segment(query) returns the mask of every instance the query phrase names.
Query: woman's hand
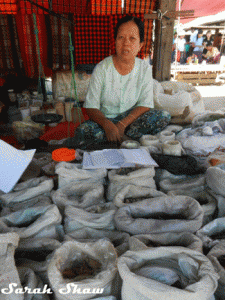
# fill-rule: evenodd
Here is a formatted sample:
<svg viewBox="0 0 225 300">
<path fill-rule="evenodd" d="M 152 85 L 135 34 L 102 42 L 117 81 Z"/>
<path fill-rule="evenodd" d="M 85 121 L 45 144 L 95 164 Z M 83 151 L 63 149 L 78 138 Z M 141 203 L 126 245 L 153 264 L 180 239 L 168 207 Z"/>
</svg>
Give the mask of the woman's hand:
<svg viewBox="0 0 225 300">
<path fill-rule="evenodd" d="M 107 121 L 104 125 L 103 127 L 105 131 L 107 139 L 110 142 L 114 142 L 121 141 L 121 138 L 120 133 L 117 126 L 113 123 L 111 121 L 107 120 Z"/>
<path fill-rule="evenodd" d="M 119 132 L 119 133 L 121 140 L 124 135 L 125 128 L 123 124 L 119 122 L 116 124 L 116 126 Z"/>
</svg>

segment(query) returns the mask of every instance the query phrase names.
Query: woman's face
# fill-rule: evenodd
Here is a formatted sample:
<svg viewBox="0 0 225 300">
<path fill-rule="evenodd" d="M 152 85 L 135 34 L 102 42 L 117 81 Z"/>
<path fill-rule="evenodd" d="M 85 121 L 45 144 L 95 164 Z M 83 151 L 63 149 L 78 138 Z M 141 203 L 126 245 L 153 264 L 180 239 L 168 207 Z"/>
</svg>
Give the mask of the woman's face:
<svg viewBox="0 0 225 300">
<path fill-rule="evenodd" d="M 116 53 L 119 59 L 120 58 L 122 61 L 127 62 L 133 62 L 138 53 L 143 45 L 143 43 L 140 43 L 140 39 L 138 26 L 133 21 L 129 21 L 129 22 L 124 23 L 119 27 L 116 39 Z"/>
<path fill-rule="evenodd" d="M 210 39 L 211 35 L 210 31 L 209 33 L 206 34 L 207 38 Z"/>
</svg>

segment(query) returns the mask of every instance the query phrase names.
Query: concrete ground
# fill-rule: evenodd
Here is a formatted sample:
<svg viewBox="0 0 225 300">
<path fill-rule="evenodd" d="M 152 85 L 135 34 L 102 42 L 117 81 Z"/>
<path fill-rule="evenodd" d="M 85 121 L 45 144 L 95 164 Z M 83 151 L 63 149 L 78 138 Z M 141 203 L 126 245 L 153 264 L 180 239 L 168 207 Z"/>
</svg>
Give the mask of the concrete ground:
<svg viewBox="0 0 225 300">
<path fill-rule="evenodd" d="M 214 85 L 208 86 L 197 86 L 195 87 L 201 94 L 203 98 L 205 105 L 205 109 L 215 111 L 225 107 L 225 84 L 224 84 L 220 86 L 212 86 Z"/>
</svg>

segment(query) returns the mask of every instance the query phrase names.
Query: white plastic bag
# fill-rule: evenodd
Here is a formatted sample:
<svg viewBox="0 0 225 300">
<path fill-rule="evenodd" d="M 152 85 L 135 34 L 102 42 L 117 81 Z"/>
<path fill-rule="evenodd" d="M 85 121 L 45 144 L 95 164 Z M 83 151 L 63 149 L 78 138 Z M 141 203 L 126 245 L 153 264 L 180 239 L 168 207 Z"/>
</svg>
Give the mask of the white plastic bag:
<svg viewBox="0 0 225 300">
<path fill-rule="evenodd" d="M 9 285 L 13 283 L 17 284 L 17 288 L 22 288 L 21 284 L 16 266 L 15 267 L 14 255 L 16 247 L 18 246 L 19 238 L 18 234 L 14 233 L 8 233 L 6 234 L 0 234 L 0 292 L 1 290 L 0 296 L 1 300 L 23 300 L 23 295 L 21 294 L 10 293 L 6 294 L 4 292 L 9 292 Z M 7 290 L 3 291 L 3 289 Z"/>
<path fill-rule="evenodd" d="M 86 210 L 71 206 L 66 206 L 65 210 L 64 229 L 66 234 L 70 232 L 87 228 L 99 229 L 108 230 L 114 230 L 115 228 L 114 221 L 114 217 L 116 210 L 111 208 L 110 203 L 107 203 L 109 204 L 104 204 L 108 206 L 108 207 L 105 212 L 99 213 L 93 212 L 89 212 L 86 208 Z"/>
<path fill-rule="evenodd" d="M 61 224 L 62 218 L 56 205 L 50 205 L 48 206 L 43 206 L 31 208 L 20 210 L 9 215 L 0 218 L 0 232 L 6 233 L 9 232 L 15 232 L 19 235 L 21 240 L 24 239 L 37 237 L 36 238 L 48 237 L 51 238 L 58 238 L 58 228 Z"/>
<path fill-rule="evenodd" d="M 191 190 L 193 189 L 188 190 L 190 189 L 184 190 L 186 189 L 182 190 L 170 190 L 172 191 L 168 192 L 168 195 L 172 196 L 183 195 L 191 197 L 198 201 L 202 207 L 202 208 L 204 212 L 203 222 L 203 226 L 208 223 L 212 221 L 215 215 L 216 209 L 217 209 L 217 205 L 216 198 L 209 193 L 207 188 L 203 191 L 198 191 L 197 189 Z"/>
<path fill-rule="evenodd" d="M 139 251 L 128 251 L 118 259 L 118 270 L 123 281 L 122 290 L 122 300 L 135 300 L 139 299 L 144 300 L 208 300 L 212 297 L 217 287 L 218 275 L 215 271 L 209 259 L 199 252 L 181 247 L 161 247 Z M 175 287 L 179 284 L 180 288 Z"/>
<path fill-rule="evenodd" d="M 181 232 L 185 231 L 195 233 L 202 225 L 203 215 L 203 211 L 199 203 L 193 198 L 185 196 L 179 196 L 173 197 L 165 196 L 163 197 L 158 197 L 137 202 L 138 203 L 129 204 L 118 209 L 114 218 L 117 229 L 123 231 L 127 232 L 133 235 L 142 234 L 162 233 L 171 232 Z"/>
<path fill-rule="evenodd" d="M 112 170 L 108 172 L 108 174 L 109 182 L 107 192 L 107 200 L 112 201 L 119 190 L 123 187 L 127 185 L 134 185 L 140 187 L 146 187 L 154 189 L 156 189 L 156 187 L 155 182 L 153 178 L 155 174 L 155 170 L 153 166 L 148 168 L 137 168 L 139 169 L 131 168 L 124 168 L 116 170 Z"/>
<path fill-rule="evenodd" d="M 202 253 L 203 249 L 202 250 L 203 245 L 201 239 L 199 238 L 195 235 L 189 232 L 176 233 L 174 232 L 170 232 L 166 233 L 158 234 L 136 235 L 129 238 L 129 249 L 132 251 L 137 251 L 144 250 L 150 247 L 171 246 L 176 246 L 185 247 Z"/>
<path fill-rule="evenodd" d="M 61 162 L 56 165 L 55 169 L 55 173 L 59 175 L 59 181 L 58 179 L 59 184 L 59 188 L 60 188 L 68 184 L 74 184 L 75 182 L 79 182 L 83 180 L 92 182 L 94 184 L 97 182 L 103 184 L 104 180 L 107 175 L 107 171 L 108 170 L 104 169 L 86 170 L 82 169 L 82 165 L 73 163 L 71 163 Z"/>
<path fill-rule="evenodd" d="M 211 249 L 207 255 L 208 259 L 209 258 L 213 265 L 216 271 L 219 275 L 218 287 L 215 293 L 216 297 L 217 300 L 224 300 L 225 298 L 225 270 L 224 266 L 225 248 L 225 240 L 222 240 L 221 242 L 216 245 Z"/>
<path fill-rule="evenodd" d="M 37 276 L 36 275 L 32 269 L 21 267 L 19 267 L 18 270 L 19 276 L 24 288 L 26 287 L 31 290 L 29 294 L 27 291 L 24 294 L 24 300 L 49 300 L 49 295 L 51 295 L 52 291 L 46 286 L 44 289 L 44 285 L 40 278 Z M 34 292 L 36 291 L 37 293 Z"/>
<path fill-rule="evenodd" d="M 50 191 L 52 190 L 54 185 L 52 179 L 47 179 L 46 181 L 46 177 L 39 177 L 41 178 L 37 178 L 34 180 L 28 180 L 28 183 L 25 182 L 17 185 L 15 188 L 18 191 L 8 193 L 0 196 L 0 200 L 1 200 L 4 207 L 8 207 L 13 211 L 13 207 L 16 206 L 21 208 L 26 208 L 29 204 L 26 204 L 30 202 L 31 206 L 32 205 L 38 202 L 34 199 L 37 197 L 41 195 L 49 195 Z M 27 185 L 29 187 L 26 187 L 26 183 Z"/>
<path fill-rule="evenodd" d="M 114 205 L 117 207 L 121 207 L 127 204 L 128 203 L 136 202 L 144 199 L 157 197 L 164 196 L 165 194 L 161 192 L 151 188 L 141 187 L 133 185 L 128 185 L 123 187 L 122 187 L 115 196 L 115 197 L 113 200 Z"/>
<path fill-rule="evenodd" d="M 191 96 L 188 92 L 181 90 L 176 93 L 172 95 L 164 94 L 165 93 L 160 93 L 157 98 L 157 101 L 161 109 L 165 110 L 171 114 L 171 116 L 177 116 L 182 114 L 185 108 L 185 107 L 189 106 L 192 111 L 193 104 L 192 101 Z"/>
<path fill-rule="evenodd" d="M 52 193 L 52 199 L 55 204 L 56 204 L 60 211 L 64 210 L 65 206 L 71 205 L 74 206 L 81 208 L 86 208 L 95 204 L 99 204 L 104 202 L 104 188 L 102 184 L 97 184 L 93 185 L 93 183 L 92 183 L 84 181 L 78 183 L 76 182 L 72 185 L 70 184 L 62 187 L 56 191 Z"/>
<path fill-rule="evenodd" d="M 215 167 L 209 167 L 206 172 L 206 182 L 209 187 L 216 193 L 220 195 L 225 196 L 225 164 L 221 164 Z"/>
<path fill-rule="evenodd" d="M 75 231 L 68 233 L 70 234 L 65 235 L 65 241 L 72 240 L 76 239 L 75 240 L 83 242 L 86 241 L 86 242 L 91 241 L 95 241 L 102 238 L 105 238 L 111 241 L 111 242 L 114 246 L 117 252 L 118 257 L 124 253 L 128 250 L 129 250 L 129 239 L 130 235 L 127 233 L 114 230 L 101 230 L 90 228 L 86 228 L 84 229 Z"/>
<path fill-rule="evenodd" d="M 204 174 L 199 174 L 201 175 L 191 176 L 178 176 L 174 175 L 169 178 L 162 180 L 159 183 L 161 191 L 167 193 L 172 190 L 179 191 L 179 190 L 182 191 L 186 190 L 190 191 L 201 192 L 204 190 L 205 186 L 205 178 Z"/>
<path fill-rule="evenodd" d="M 225 217 L 221 217 L 223 218 L 217 218 L 212 221 L 204 226 L 199 230 L 196 233 L 197 236 L 201 238 L 203 242 L 203 246 L 208 247 L 206 248 L 211 248 L 215 245 L 219 243 L 221 239 L 225 239 Z"/>
<path fill-rule="evenodd" d="M 104 240 L 100 240 L 93 243 L 82 243 L 75 241 L 69 241 L 64 243 L 60 248 L 55 251 L 53 258 L 52 258 L 48 267 L 48 276 L 50 284 L 55 294 L 56 300 L 68 300 L 77 299 L 75 300 L 91 299 L 98 294 L 94 293 L 90 293 L 95 289 L 99 289 L 103 292 L 98 296 L 105 296 L 112 295 L 113 287 L 113 283 L 117 270 L 117 258 L 115 250 L 113 246 L 109 241 Z M 71 269 L 75 268 L 79 265 L 80 269 L 85 261 L 91 265 L 94 274 L 90 274 L 89 278 L 83 271 L 82 278 L 78 277 L 74 274 L 75 277 L 69 276 L 72 278 L 64 278 L 63 275 Z M 81 293 L 73 293 L 74 289 L 80 289 Z M 73 284 L 73 286 L 69 285 L 72 291 L 68 292 L 68 284 Z M 89 260 L 94 260 L 95 262 L 90 263 Z M 94 264 L 98 267 L 93 267 Z M 89 290 L 89 293 L 86 291 Z"/>
</svg>

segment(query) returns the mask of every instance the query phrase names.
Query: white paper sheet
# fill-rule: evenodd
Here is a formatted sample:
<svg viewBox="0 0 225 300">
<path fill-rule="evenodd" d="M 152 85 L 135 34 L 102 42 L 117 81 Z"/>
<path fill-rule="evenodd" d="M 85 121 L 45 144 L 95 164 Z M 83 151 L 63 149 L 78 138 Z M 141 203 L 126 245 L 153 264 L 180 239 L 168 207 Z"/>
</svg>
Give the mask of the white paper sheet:
<svg viewBox="0 0 225 300">
<path fill-rule="evenodd" d="M 10 192 L 14 186 L 20 178 L 27 167 L 31 161 L 35 153 L 36 149 L 32 150 L 19 150 L 17 149 L 0 139 L 0 190 L 6 193 Z"/>
<path fill-rule="evenodd" d="M 135 167 L 136 165 L 141 166 L 158 166 L 156 162 L 152 158 L 148 152 L 144 149 L 105 149 L 107 150 L 95 151 L 89 153 L 85 151 L 83 158 L 83 169 L 96 169 L 100 168 L 113 169 L 117 169 L 123 167 Z"/>
</svg>

